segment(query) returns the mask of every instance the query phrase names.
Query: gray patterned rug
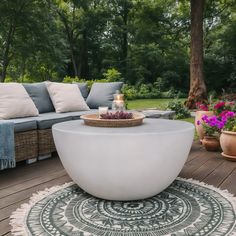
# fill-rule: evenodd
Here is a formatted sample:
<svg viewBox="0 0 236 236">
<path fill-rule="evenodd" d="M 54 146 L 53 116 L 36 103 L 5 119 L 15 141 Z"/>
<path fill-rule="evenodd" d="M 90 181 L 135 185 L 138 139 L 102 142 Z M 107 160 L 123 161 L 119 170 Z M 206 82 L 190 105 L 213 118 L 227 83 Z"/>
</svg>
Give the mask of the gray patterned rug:
<svg viewBox="0 0 236 236">
<path fill-rule="evenodd" d="M 97 235 L 102 236 L 157 236 L 162 235 L 181 236 L 188 235 L 201 236 L 206 235 L 217 236 L 236 235 L 236 227 L 235 198 L 229 193 L 204 184 L 196 181 L 190 180 L 177 179 L 173 184 L 160 194 L 148 199 L 137 201 L 123 202 L 102 200 L 94 197 L 81 190 L 77 185 L 71 183 L 47 189 L 34 195 L 28 204 L 24 204 L 12 214 L 11 219 L 12 231 L 13 235 L 27 235 L 42 236 L 46 235 L 61 236 L 93 236 Z"/>
</svg>

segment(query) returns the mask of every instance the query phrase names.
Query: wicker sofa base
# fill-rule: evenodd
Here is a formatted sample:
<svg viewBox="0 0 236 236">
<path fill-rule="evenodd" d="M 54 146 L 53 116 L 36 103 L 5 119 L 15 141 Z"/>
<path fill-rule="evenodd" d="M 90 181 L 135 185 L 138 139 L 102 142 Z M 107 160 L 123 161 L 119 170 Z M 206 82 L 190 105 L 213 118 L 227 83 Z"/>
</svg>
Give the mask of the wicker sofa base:
<svg viewBox="0 0 236 236">
<path fill-rule="evenodd" d="M 56 149 L 53 138 L 52 134 L 52 130 L 50 129 L 46 129 L 44 130 L 38 130 L 38 155 L 41 156 L 49 154 L 56 151 Z"/>
<path fill-rule="evenodd" d="M 48 155 L 56 151 L 51 129 L 47 129 L 43 130 L 36 130 L 17 133 L 15 133 L 15 154 L 16 162 L 37 158 L 40 156 L 43 156 Z"/>
<path fill-rule="evenodd" d="M 37 130 L 35 130 L 31 131 L 23 132 L 19 133 L 15 133 L 15 154 L 16 162 L 17 162 L 30 159 L 37 158 L 38 154 L 38 137 Z"/>
</svg>

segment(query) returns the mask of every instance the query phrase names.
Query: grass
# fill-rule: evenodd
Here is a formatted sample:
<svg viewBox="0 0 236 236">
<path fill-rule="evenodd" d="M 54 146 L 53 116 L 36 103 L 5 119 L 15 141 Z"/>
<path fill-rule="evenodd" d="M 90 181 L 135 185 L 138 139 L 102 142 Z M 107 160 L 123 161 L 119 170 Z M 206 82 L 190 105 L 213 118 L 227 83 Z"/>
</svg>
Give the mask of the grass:
<svg viewBox="0 0 236 236">
<path fill-rule="evenodd" d="M 180 120 L 192 123 L 193 124 L 194 124 L 195 118 L 194 117 L 190 117 L 188 118 L 180 119 Z"/>
<path fill-rule="evenodd" d="M 136 99 L 138 100 L 134 100 L 128 101 L 128 109 L 141 109 L 154 108 L 162 110 L 164 110 L 166 109 L 169 102 L 173 100 L 174 99 Z M 185 101 L 185 99 L 184 99 L 180 99 L 178 100 Z"/>
</svg>

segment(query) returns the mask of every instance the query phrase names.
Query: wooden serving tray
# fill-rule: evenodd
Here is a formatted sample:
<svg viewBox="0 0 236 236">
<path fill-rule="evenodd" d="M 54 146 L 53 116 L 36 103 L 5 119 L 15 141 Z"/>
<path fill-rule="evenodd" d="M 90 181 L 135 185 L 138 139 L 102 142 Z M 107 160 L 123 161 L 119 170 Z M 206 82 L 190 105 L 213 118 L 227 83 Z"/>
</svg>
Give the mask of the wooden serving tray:
<svg viewBox="0 0 236 236">
<path fill-rule="evenodd" d="M 131 119 L 103 119 L 99 118 L 99 114 L 91 114 L 83 115 L 79 118 L 83 120 L 84 120 L 84 124 L 89 126 L 100 127 L 127 127 L 138 126 L 142 124 L 145 117 L 142 113 L 133 113 L 133 118 Z"/>
</svg>

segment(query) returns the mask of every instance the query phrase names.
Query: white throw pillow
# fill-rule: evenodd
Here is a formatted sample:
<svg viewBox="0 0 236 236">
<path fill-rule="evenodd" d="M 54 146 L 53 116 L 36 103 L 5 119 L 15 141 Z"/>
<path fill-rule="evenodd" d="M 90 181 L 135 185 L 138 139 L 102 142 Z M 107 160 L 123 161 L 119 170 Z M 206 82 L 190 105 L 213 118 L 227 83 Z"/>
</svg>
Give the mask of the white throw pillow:
<svg viewBox="0 0 236 236">
<path fill-rule="evenodd" d="M 0 119 L 5 119 L 18 118 L 23 117 L 38 116 L 38 111 L 35 105 L 23 86 L 22 84 L 16 83 L 0 83 Z"/>
<path fill-rule="evenodd" d="M 53 103 L 55 109 L 57 113 L 70 112 L 75 111 L 79 111 L 90 110 L 90 109 L 87 105 L 79 89 L 77 84 L 66 84 L 60 83 L 48 82 L 46 83 L 49 94 Z"/>
</svg>

